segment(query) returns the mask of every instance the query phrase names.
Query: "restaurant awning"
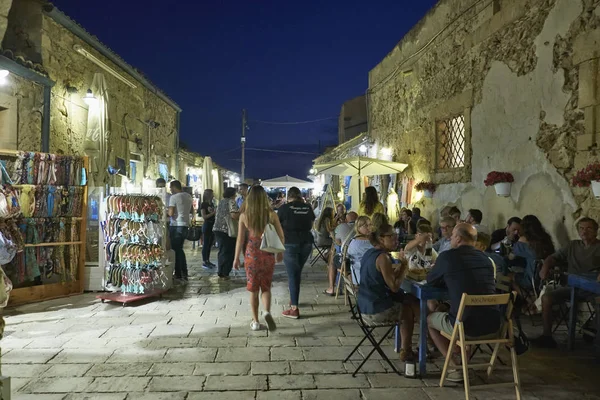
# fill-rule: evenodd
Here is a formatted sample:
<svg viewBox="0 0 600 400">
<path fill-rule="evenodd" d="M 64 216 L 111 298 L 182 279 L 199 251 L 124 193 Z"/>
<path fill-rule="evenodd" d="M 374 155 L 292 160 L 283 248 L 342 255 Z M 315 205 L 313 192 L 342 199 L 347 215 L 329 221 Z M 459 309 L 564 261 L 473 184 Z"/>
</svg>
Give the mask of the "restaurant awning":
<svg viewBox="0 0 600 400">
<path fill-rule="evenodd" d="M 286 174 L 285 176 L 264 180 L 261 181 L 261 185 L 267 187 L 277 188 L 282 187 L 288 189 L 293 186 L 297 187 L 301 189 L 310 189 L 314 188 L 314 182 L 302 180 L 297 178 L 292 177 Z"/>
</svg>

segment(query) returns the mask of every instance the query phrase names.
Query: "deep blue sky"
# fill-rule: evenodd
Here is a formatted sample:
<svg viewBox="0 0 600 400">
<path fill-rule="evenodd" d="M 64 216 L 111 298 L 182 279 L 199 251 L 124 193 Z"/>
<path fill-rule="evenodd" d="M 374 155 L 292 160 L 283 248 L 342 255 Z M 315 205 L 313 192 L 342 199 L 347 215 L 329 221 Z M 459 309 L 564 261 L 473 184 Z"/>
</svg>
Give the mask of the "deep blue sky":
<svg viewBox="0 0 600 400">
<path fill-rule="evenodd" d="M 337 116 L 344 101 L 363 94 L 367 87 L 368 74 L 434 4 L 437 0 L 349 0 L 303 1 L 201 0 L 196 2 L 145 0 L 105 0 L 101 1 L 55 0 L 55 5 L 78 22 L 129 63 L 138 68 L 182 107 L 181 139 L 190 149 L 213 157 L 217 163 L 240 172 L 240 151 L 230 151 L 239 147 L 242 108 L 248 109 L 247 147 L 309 152 L 316 153 L 326 145 L 337 145 L 337 118 L 319 123 L 298 125 L 268 125 L 251 121 L 304 121 Z M 247 150 L 246 177 L 269 178 L 288 174 L 305 179 L 315 155 L 298 155 Z"/>
</svg>

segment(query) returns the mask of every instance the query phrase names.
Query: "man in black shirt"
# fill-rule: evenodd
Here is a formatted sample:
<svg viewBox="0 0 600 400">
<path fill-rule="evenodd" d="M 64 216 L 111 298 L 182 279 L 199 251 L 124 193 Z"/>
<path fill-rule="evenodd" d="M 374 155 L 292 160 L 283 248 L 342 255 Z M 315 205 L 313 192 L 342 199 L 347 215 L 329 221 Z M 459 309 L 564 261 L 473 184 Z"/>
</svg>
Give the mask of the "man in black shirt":
<svg viewBox="0 0 600 400">
<path fill-rule="evenodd" d="M 290 297 L 290 309 L 284 311 L 283 316 L 288 318 L 299 319 L 299 314 L 298 305 L 302 270 L 312 251 L 313 238 L 312 233 L 312 227 L 315 219 L 315 215 L 311 206 L 303 201 L 300 190 L 296 187 L 291 187 L 288 191 L 288 202 L 280 207 L 277 213 L 283 229 L 285 238 L 285 245 L 284 262 L 288 274 Z"/>
<path fill-rule="evenodd" d="M 499 249 L 502 242 L 507 236 L 512 243 L 516 243 L 519 239 L 519 235 L 521 227 L 521 219 L 518 217 L 511 217 L 507 222 L 507 224 L 505 228 L 494 231 L 491 236 L 491 242 L 490 246 L 487 251 L 491 250 L 495 251 Z"/>
<path fill-rule="evenodd" d="M 496 294 L 493 263 L 485 254 L 474 247 L 477 237 L 477 231 L 471 224 L 461 223 L 454 228 L 451 239 L 452 249 L 442 253 L 438 257 L 434 267 L 427 277 L 428 284 L 447 287 L 451 307 L 449 312 L 433 312 L 428 317 L 429 333 L 437 348 L 446 356 L 448 351 L 449 341 L 439 333 L 443 331 L 451 335 L 452 333 L 463 293 L 471 295 L 489 295 Z M 501 326 L 501 315 L 499 309 L 494 306 L 466 307 L 462 318 L 465 330 L 465 334 L 469 337 L 484 337 L 496 334 Z M 459 381 L 463 379 L 461 371 L 452 371 L 448 376 L 448 380 Z"/>
<path fill-rule="evenodd" d="M 202 265 L 204 269 L 212 269 L 215 265 L 210 260 L 210 252 L 214 242 L 213 228 L 215 221 L 215 217 L 216 211 L 213 203 L 214 193 L 212 189 L 206 189 L 203 194 L 203 201 L 200 207 L 200 213 L 203 220 L 202 232 L 203 234 L 203 244 L 202 253 L 203 263 Z"/>
</svg>

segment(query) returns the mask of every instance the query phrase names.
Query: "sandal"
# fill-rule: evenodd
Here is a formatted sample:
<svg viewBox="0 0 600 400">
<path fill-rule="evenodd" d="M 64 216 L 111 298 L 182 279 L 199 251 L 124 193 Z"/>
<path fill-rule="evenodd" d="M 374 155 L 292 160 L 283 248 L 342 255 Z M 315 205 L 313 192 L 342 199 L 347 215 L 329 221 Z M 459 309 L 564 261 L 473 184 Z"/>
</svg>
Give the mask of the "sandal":
<svg viewBox="0 0 600 400">
<path fill-rule="evenodd" d="M 335 296 L 335 292 L 333 292 L 331 293 L 326 290 L 324 290 L 323 293 L 324 294 L 328 296 L 333 297 Z"/>
</svg>

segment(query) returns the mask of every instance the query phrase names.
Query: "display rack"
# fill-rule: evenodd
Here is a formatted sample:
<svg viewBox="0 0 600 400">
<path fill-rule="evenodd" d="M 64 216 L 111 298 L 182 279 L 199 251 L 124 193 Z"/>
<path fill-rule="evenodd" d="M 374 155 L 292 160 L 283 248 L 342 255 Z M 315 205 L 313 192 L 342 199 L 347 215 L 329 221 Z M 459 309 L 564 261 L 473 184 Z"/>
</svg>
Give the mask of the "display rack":
<svg viewBox="0 0 600 400">
<path fill-rule="evenodd" d="M 13 261 L 3 267 L 14 284 L 10 297 L 9 305 L 23 304 L 83 293 L 83 271 L 85 252 L 86 229 L 87 185 L 88 157 L 70 156 L 8 150 L 0 150 L 0 159 L 5 165 L 8 183 L 5 189 L 15 191 L 14 204 L 20 211 L 1 221 L 6 226 L 13 227 L 12 234 L 19 244 L 19 252 Z"/>
<path fill-rule="evenodd" d="M 153 297 L 161 297 L 169 288 L 172 277 L 165 268 L 167 264 L 166 251 L 166 220 L 165 191 L 159 189 L 151 193 L 133 193 L 114 188 L 109 191 L 110 195 L 103 199 L 100 215 L 104 241 L 105 288 L 110 291 L 96 295 L 98 299 L 126 304 Z"/>
</svg>

